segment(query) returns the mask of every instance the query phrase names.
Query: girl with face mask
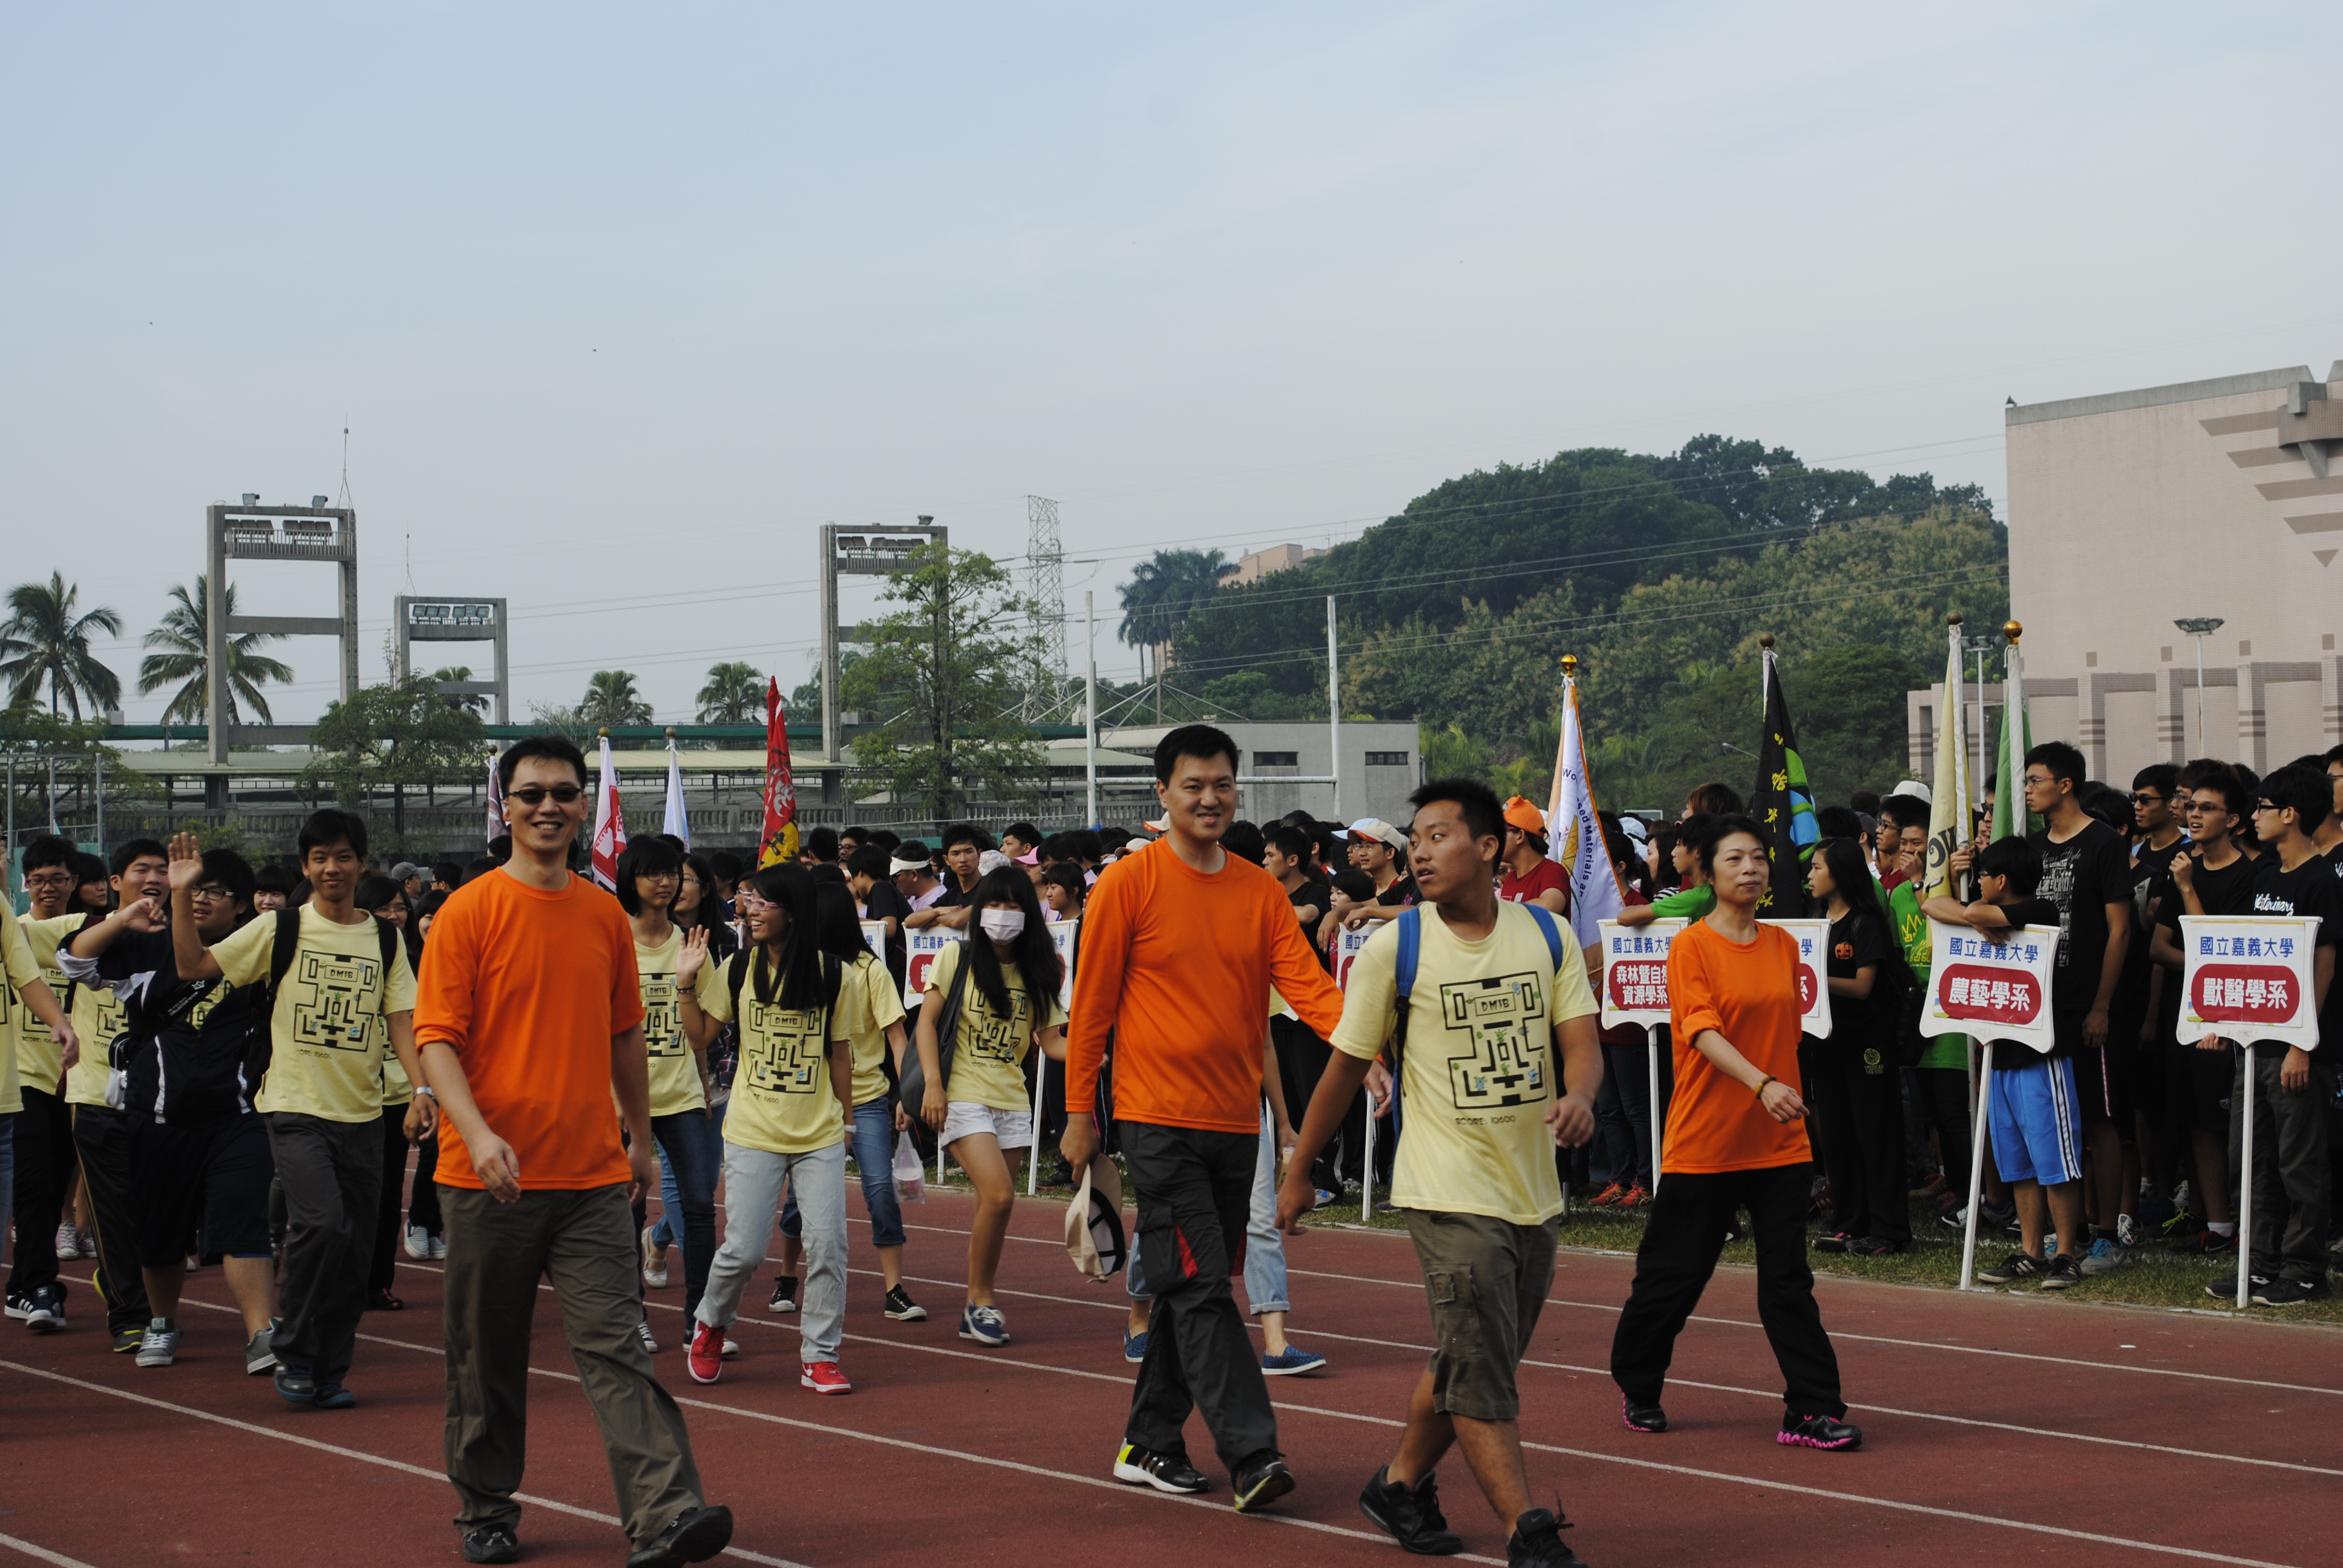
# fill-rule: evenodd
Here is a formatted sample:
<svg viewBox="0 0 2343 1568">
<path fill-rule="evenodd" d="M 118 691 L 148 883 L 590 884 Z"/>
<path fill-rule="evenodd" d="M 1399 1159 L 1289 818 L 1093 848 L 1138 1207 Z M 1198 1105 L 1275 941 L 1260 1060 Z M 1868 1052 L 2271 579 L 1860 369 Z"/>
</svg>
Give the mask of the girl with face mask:
<svg viewBox="0 0 2343 1568">
<path fill-rule="evenodd" d="M 1006 1344 L 1011 1337 L 995 1298 L 995 1275 L 1014 1201 L 1020 1156 L 1034 1142 L 1031 1101 L 1021 1075 L 1026 1055 L 1037 1041 L 1048 1058 L 1063 1060 L 1065 1012 L 1059 1000 L 1062 970 L 1031 879 L 1013 864 L 980 878 L 963 902 L 975 912 L 968 936 L 940 954 L 928 975 L 917 1027 L 917 1045 L 927 1088 L 920 1114 L 974 1184 L 978 1202 L 969 1245 L 967 1302 L 960 1319 L 960 1337 L 986 1345 Z M 951 1068 L 942 1071 L 937 1024 L 956 992 L 959 1000 Z"/>
</svg>

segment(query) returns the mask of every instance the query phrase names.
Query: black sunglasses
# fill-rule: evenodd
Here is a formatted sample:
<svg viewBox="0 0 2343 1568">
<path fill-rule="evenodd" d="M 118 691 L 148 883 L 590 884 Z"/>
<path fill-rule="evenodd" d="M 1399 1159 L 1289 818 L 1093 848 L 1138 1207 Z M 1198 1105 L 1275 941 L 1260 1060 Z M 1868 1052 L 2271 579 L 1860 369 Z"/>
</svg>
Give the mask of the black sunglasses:
<svg viewBox="0 0 2343 1568">
<path fill-rule="evenodd" d="M 526 786 L 508 791 L 506 798 L 527 807 L 535 807 L 548 798 L 562 805 L 576 803 L 585 793 L 584 788 L 577 785 L 565 784 L 552 787 Z"/>
</svg>

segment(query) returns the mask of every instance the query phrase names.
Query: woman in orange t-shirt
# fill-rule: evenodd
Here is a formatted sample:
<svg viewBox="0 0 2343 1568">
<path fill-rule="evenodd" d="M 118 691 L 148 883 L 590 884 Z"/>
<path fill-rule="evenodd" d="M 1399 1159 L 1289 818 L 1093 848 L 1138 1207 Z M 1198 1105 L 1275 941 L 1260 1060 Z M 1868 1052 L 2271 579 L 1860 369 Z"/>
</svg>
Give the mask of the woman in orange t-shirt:
<svg viewBox="0 0 2343 1568">
<path fill-rule="evenodd" d="M 1667 964 L 1676 1086 L 1666 1118 L 1660 1183 L 1638 1253 L 1636 1276 L 1614 1335 L 1611 1369 L 1623 1394 L 1622 1418 L 1631 1430 L 1657 1433 L 1667 1429 L 1659 1402 L 1676 1338 L 1712 1277 L 1737 1208 L 1749 1211 L 1755 1244 L 1760 1319 L 1787 1385 L 1779 1443 L 1836 1450 L 1860 1446 L 1860 1430 L 1845 1422 L 1835 1354 L 1820 1320 L 1805 1250 L 1811 1153 L 1804 1125 L 1805 1107 L 1795 1087 L 1802 1009 L 1795 941 L 1780 928 L 1759 924 L 1755 910 L 1771 876 L 1763 834 L 1755 819 L 1736 812 L 1711 819 L 1696 853 L 1717 898 L 1715 909 L 1675 938 Z"/>
</svg>

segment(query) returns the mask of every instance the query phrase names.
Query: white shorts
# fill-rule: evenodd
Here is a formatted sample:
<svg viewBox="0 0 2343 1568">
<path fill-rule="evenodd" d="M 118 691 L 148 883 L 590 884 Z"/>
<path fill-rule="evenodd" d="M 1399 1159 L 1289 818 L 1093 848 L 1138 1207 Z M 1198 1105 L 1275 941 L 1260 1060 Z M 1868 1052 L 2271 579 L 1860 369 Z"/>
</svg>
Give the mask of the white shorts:
<svg viewBox="0 0 2343 1568">
<path fill-rule="evenodd" d="M 948 1102 L 947 1119 L 939 1141 L 947 1147 L 966 1136 L 976 1133 L 991 1133 L 1002 1150 L 1031 1148 L 1034 1141 L 1031 1110 L 1007 1111 L 975 1102 L 953 1101 Z"/>
</svg>

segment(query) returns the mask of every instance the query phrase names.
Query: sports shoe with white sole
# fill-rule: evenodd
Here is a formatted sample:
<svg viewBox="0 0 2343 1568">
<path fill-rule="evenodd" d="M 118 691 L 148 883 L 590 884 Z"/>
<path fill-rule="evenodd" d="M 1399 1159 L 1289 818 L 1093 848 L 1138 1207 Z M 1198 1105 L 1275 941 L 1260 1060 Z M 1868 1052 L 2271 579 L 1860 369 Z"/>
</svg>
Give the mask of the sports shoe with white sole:
<svg viewBox="0 0 2343 1568">
<path fill-rule="evenodd" d="M 887 1292 L 884 1298 L 883 1315 L 890 1321 L 910 1322 L 926 1321 L 929 1315 L 925 1308 L 913 1302 L 903 1286 L 900 1284 Z"/>
<path fill-rule="evenodd" d="M 428 1231 L 422 1226 L 408 1226 L 402 1244 L 408 1258 L 417 1261 L 428 1261 L 432 1255 L 432 1241 Z"/>
<path fill-rule="evenodd" d="M 135 1365 L 144 1368 L 162 1368 L 173 1365 L 181 1332 L 175 1321 L 158 1318 L 150 1321 L 135 1358 Z"/>
<path fill-rule="evenodd" d="M 799 1310 L 796 1299 L 797 1279 L 792 1275 L 781 1275 L 777 1277 L 774 1290 L 768 1304 L 768 1311 L 776 1314 L 792 1314 Z"/>
<path fill-rule="evenodd" d="M 1009 1344 L 1011 1336 L 1006 1327 L 1004 1315 L 996 1305 L 970 1305 L 964 1307 L 960 1328 L 960 1337 L 990 1346 Z"/>
<path fill-rule="evenodd" d="M 665 1288 L 669 1281 L 667 1250 L 657 1246 L 653 1239 L 657 1227 L 655 1222 L 643 1228 L 640 1237 L 643 1280 L 650 1288 Z"/>
<path fill-rule="evenodd" d="M 256 1375 L 273 1371 L 277 1365 L 277 1358 L 272 1347 L 273 1328 L 264 1328 L 256 1332 L 247 1342 L 245 1352 L 246 1369 L 248 1375 Z"/>
<path fill-rule="evenodd" d="M 648 1354 L 657 1354 L 660 1348 L 647 1318 L 639 1322 L 636 1331 L 636 1336 Z"/>
<path fill-rule="evenodd" d="M 689 1375 L 695 1382 L 711 1385 L 717 1383 L 721 1377 L 723 1337 L 720 1331 L 707 1323 L 696 1323 L 687 1349 L 686 1363 Z"/>
<path fill-rule="evenodd" d="M 823 1395 L 840 1395 L 851 1392 L 851 1385 L 836 1361 L 801 1363 L 800 1386 Z"/>
<path fill-rule="evenodd" d="M 1149 1486 L 1160 1492 L 1176 1495 L 1194 1495 L 1209 1491 L 1210 1482 L 1182 1457 L 1168 1456 L 1127 1442 L 1121 1447 L 1112 1466 L 1113 1479 L 1127 1484 Z"/>
</svg>

